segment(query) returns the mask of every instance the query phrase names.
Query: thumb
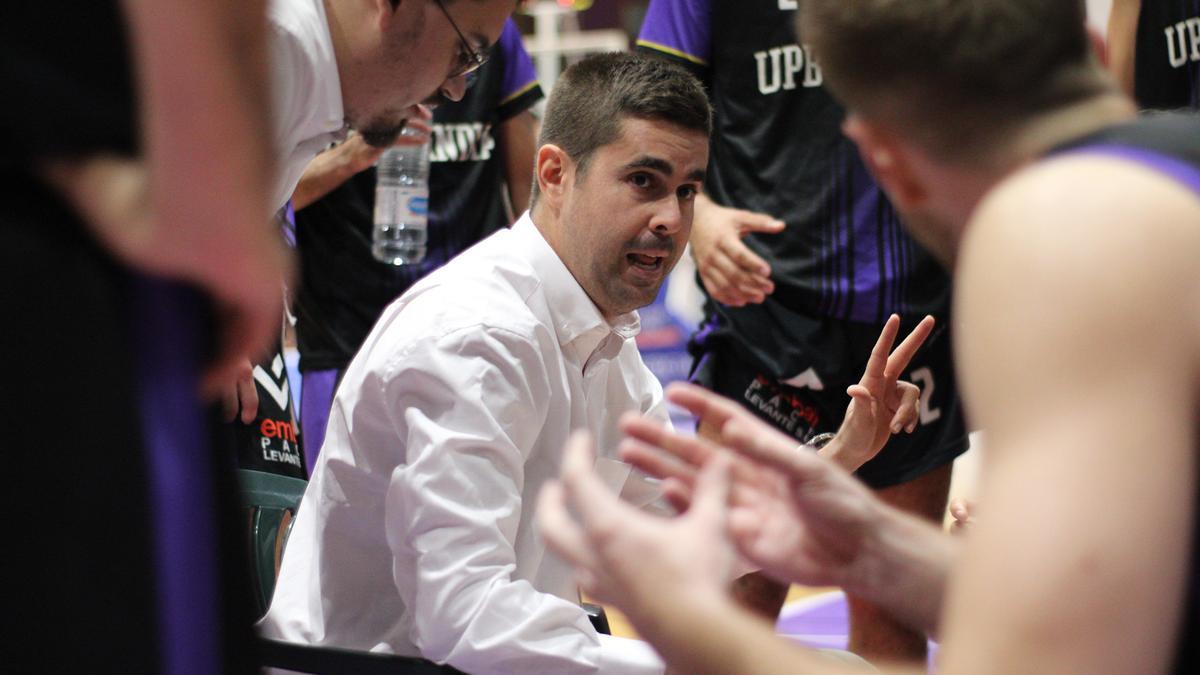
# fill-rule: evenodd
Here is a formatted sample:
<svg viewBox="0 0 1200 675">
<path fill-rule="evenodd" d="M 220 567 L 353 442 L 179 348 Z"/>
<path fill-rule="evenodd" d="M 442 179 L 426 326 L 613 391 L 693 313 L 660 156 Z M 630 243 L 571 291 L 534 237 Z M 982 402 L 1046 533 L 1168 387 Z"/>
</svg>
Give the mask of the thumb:
<svg viewBox="0 0 1200 675">
<path fill-rule="evenodd" d="M 954 519 L 960 522 L 965 522 L 969 520 L 972 514 L 973 506 L 968 500 L 961 498 L 957 498 L 952 501 L 950 508 L 950 512 Z"/>
<path fill-rule="evenodd" d="M 846 392 L 853 400 L 861 405 L 868 406 L 867 409 L 870 410 L 870 406 L 874 401 L 874 397 L 868 388 L 859 384 L 855 384 L 848 387 Z"/>
<path fill-rule="evenodd" d="M 743 212 L 742 225 L 742 232 L 749 232 L 777 233 L 783 230 L 786 226 L 784 222 L 773 217 L 765 214 L 749 212 Z"/>
</svg>

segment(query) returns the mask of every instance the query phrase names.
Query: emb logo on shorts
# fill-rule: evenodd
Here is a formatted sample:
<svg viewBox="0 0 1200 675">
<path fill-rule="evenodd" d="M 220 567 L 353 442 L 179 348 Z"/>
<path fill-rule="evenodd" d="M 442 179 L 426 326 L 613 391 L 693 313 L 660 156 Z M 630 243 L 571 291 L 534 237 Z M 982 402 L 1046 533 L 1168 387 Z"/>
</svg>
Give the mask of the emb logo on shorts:
<svg viewBox="0 0 1200 675">
<path fill-rule="evenodd" d="M 287 464 L 299 468 L 303 466 L 295 425 L 291 413 L 290 391 L 283 358 L 277 353 L 271 363 L 269 372 L 260 365 L 254 366 L 253 375 L 260 394 L 258 449 L 261 453 L 261 459 L 266 462 Z"/>
</svg>

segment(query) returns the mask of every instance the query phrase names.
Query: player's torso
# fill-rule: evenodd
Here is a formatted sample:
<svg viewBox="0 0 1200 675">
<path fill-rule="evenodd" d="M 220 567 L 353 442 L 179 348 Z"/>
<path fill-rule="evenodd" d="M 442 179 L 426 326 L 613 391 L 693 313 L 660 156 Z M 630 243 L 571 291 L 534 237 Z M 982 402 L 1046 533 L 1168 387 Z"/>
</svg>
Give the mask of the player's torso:
<svg viewBox="0 0 1200 675">
<path fill-rule="evenodd" d="M 852 142 L 840 132 L 846 112 L 826 89 L 823 71 L 810 49 L 795 33 L 796 4 L 795 0 L 711 0 L 709 75 L 715 118 L 708 189 L 719 203 L 778 216 L 788 224 L 783 234 L 748 236 L 749 245 L 771 262 L 777 289 L 770 302 L 810 315 L 872 323 L 881 321 L 890 313 L 944 313 L 949 282 L 933 260 L 907 236 L 897 213 L 869 174 Z"/>
</svg>

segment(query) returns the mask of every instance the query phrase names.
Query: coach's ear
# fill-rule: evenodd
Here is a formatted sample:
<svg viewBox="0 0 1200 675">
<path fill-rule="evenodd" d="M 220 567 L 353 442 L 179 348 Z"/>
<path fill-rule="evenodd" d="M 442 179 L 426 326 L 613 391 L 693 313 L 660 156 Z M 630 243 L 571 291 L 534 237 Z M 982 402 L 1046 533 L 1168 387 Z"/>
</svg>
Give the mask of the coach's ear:
<svg viewBox="0 0 1200 675">
<path fill-rule="evenodd" d="M 902 212 L 910 212 L 923 206 L 928 195 L 909 157 L 912 148 L 900 140 L 895 134 L 868 121 L 855 114 L 850 114 L 843 123 L 843 133 L 856 143 L 864 163 L 895 206 Z"/>
<path fill-rule="evenodd" d="M 546 200 L 551 207 L 557 210 L 563 201 L 566 190 L 573 182 L 575 166 L 568 154 L 561 147 L 551 144 L 545 144 L 538 149 L 536 157 L 536 169 L 535 174 L 541 199 Z"/>
</svg>

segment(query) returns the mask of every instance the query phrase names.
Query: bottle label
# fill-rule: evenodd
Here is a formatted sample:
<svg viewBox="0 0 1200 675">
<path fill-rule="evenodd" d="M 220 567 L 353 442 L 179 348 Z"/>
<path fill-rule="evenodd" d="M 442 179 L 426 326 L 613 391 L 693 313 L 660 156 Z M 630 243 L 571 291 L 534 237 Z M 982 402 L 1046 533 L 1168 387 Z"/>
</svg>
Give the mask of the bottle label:
<svg viewBox="0 0 1200 675">
<path fill-rule="evenodd" d="M 375 198 L 374 220 L 376 224 L 395 224 L 404 223 L 412 225 L 418 224 L 425 225 L 428 211 L 428 195 L 427 190 L 409 187 L 386 187 L 382 186 L 377 188 Z"/>
</svg>

